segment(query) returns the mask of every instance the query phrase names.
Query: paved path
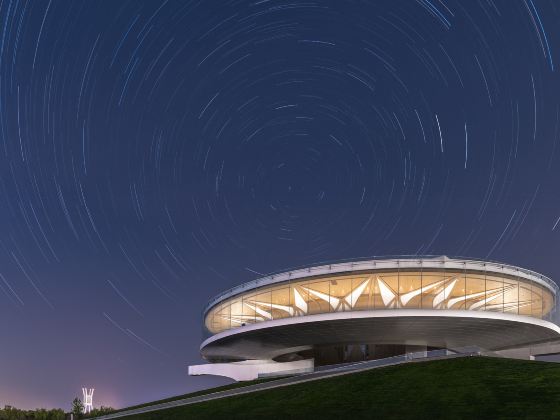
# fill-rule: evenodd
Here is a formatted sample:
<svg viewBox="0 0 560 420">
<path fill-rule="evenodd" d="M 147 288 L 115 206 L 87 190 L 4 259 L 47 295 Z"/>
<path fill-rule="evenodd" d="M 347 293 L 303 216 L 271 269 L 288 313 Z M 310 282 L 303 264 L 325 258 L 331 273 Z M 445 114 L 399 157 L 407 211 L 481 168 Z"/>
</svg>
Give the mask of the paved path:
<svg viewBox="0 0 560 420">
<path fill-rule="evenodd" d="M 155 411 L 207 401 L 234 396 L 301 383 L 332 377 L 389 366 L 397 365 L 405 363 L 412 363 L 471 356 L 477 355 L 473 353 L 464 353 L 462 354 L 441 355 L 429 357 L 409 359 L 405 356 L 400 356 L 377 360 L 361 362 L 337 367 L 330 369 L 275 380 L 217 392 L 156 404 L 97 417 L 94 419 L 111 419 L 123 417 Z"/>
</svg>

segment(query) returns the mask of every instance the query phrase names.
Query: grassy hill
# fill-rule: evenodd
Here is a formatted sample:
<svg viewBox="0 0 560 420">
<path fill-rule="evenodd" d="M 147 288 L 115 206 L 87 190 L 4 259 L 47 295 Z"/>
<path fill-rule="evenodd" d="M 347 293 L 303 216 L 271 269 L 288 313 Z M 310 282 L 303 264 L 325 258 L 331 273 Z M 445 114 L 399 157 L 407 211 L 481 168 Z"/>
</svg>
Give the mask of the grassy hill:
<svg viewBox="0 0 560 420">
<path fill-rule="evenodd" d="M 560 364 L 477 357 L 471 357 L 409 364 L 383 368 L 299 384 L 285 387 L 128 417 L 142 420 L 177 419 L 275 419 L 279 418 L 306 419 L 442 418 L 462 419 L 501 418 L 545 419 L 560 418 Z"/>
<path fill-rule="evenodd" d="M 230 384 L 212 388 L 205 389 L 189 393 L 166 398 L 136 405 L 122 408 L 111 411 L 111 413 L 116 413 L 128 410 L 145 407 L 167 402 L 213 393 L 226 390 L 249 386 L 254 384 L 261 383 L 278 379 L 278 376 L 273 378 L 261 379 L 256 380 L 239 382 L 235 382 Z M 89 417 L 95 417 L 91 416 L 85 415 L 86 420 Z M 1 418 L 0 416 L 0 420 L 4 420 Z"/>
</svg>

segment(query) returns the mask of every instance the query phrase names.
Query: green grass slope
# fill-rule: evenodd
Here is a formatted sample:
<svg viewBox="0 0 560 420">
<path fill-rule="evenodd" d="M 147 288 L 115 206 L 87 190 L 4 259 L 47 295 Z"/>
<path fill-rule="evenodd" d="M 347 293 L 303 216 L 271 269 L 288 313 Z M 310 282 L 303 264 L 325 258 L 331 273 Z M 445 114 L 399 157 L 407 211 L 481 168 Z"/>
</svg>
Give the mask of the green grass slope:
<svg viewBox="0 0 560 420">
<path fill-rule="evenodd" d="M 189 393 L 166 398 L 165 399 L 157 400 L 146 403 L 136 405 L 118 409 L 111 411 L 111 413 L 116 413 L 124 411 L 158 404 L 193 397 L 237 388 L 248 386 L 254 384 L 261 383 L 274 380 L 278 378 L 269 378 L 265 379 L 260 379 L 251 381 L 237 382 L 226 385 L 221 386 L 202 390 Z M 89 417 L 86 414 L 85 418 Z"/>
<path fill-rule="evenodd" d="M 143 420 L 176 419 L 346 419 L 430 418 L 461 419 L 501 418 L 506 419 L 547 419 L 560 418 L 560 364 L 477 357 L 471 357 L 409 364 L 383 368 L 299 384 L 149 413 L 126 417 Z"/>
</svg>

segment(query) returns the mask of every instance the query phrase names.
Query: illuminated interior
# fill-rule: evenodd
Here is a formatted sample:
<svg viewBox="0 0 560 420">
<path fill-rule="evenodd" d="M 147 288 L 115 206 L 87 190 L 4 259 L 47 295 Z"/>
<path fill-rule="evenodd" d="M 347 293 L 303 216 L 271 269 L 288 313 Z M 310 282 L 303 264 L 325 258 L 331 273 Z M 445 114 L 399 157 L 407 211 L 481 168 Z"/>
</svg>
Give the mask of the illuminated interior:
<svg viewBox="0 0 560 420">
<path fill-rule="evenodd" d="M 206 328 L 212 334 L 249 324 L 284 318 L 332 312 L 393 309 L 441 309 L 491 311 L 545 318 L 549 316 L 555 303 L 553 293 L 547 288 L 523 278 L 482 272 L 456 271 L 375 271 L 347 274 L 317 276 L 261 287 L 225 300 L 212 308 L 207 314 L 205 321 Z"/>
</svg>

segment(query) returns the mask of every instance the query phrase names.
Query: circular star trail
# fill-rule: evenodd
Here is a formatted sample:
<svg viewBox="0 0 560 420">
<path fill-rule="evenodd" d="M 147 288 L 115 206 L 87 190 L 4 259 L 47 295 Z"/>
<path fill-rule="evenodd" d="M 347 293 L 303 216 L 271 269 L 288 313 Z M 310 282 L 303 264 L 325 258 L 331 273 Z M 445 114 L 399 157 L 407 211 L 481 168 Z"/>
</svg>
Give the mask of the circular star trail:
<svg viewBox="0 0 560 420">
<path fill-rule="evenodd" d="M 82 386 L 93 386 L 100 404 L 119 406 L 184 392 L 216 382 L 186 376 L 185 365 L 198 360 L 198 346 L 202 336 L 200 311 L 212 294 L 263 274 L 296 266 L 375 255 L 406 254 L 444 254 L 502 260 L 560 277 L 560 269 L 554 264 L 560 240 L 559 156 L 560 90 L 560 8 L 557 3 L 537 0 L 460 2 L 451 0 L 286 2 L 273 0 L 204 2 L 95 1 L 52 1 L 46 2 L 5 1 L 0 7 L 0 321 L 3 339 L 0 357 L 0 402 L 23 406 L 67 406 Z"/>
</svg>

